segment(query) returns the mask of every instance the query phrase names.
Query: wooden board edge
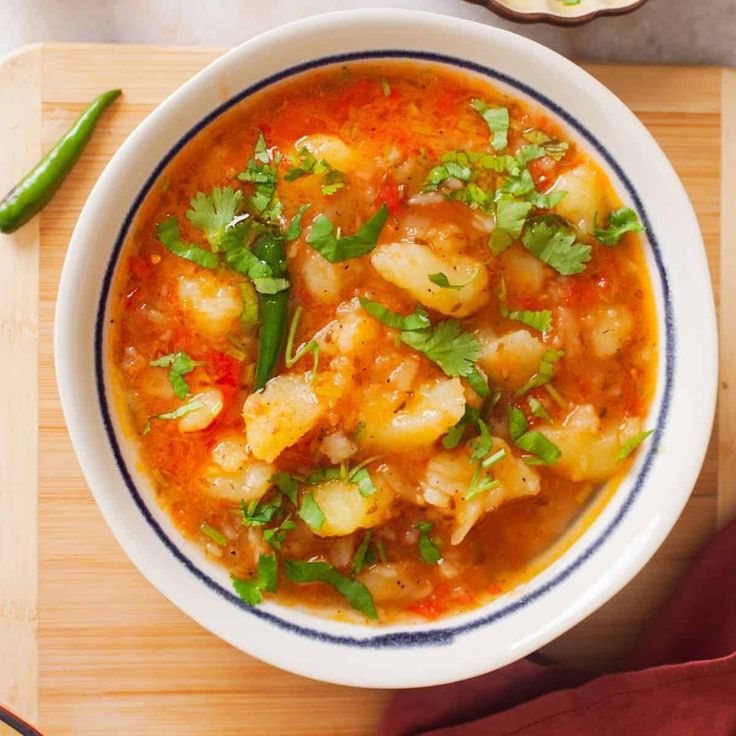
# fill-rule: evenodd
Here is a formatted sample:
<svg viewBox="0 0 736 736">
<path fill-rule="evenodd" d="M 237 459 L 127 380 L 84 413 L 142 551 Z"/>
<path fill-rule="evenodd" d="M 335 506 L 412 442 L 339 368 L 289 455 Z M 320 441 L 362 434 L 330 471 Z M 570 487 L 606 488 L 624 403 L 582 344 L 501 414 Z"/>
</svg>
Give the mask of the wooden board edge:
<svg viewBox="0 0 736 736">
<path fill-rule="evenodd" d="M 37 514 L 38 424 L 39 225 L 37 218 L 12 235 L 0 235 L 0 385 L 3 389 L 0 419 L 0 605 L 0 702 L 33 723 L 38 717 L 38 661 L 37 618 L 38 585 Z M 28 46 L 0 60 L 0 83 L 4 93 L 3 113 L 0 117 L 0 191 L 4 194 L 39 158 L 41 151 L 41 46 Z"/>
<path fill-rule="evenodd" d="M 722 73 L 722 102 L 721 125 L 722 144 L 721 163 L 721 233 L 720 254 L 721 266 L 719 413 L 718 523 L 720 527 L 736 516 L 736 333 L 730 326 L 730 318 L 736 316 L 736 70 L 724 69 Z"/>
</svg>

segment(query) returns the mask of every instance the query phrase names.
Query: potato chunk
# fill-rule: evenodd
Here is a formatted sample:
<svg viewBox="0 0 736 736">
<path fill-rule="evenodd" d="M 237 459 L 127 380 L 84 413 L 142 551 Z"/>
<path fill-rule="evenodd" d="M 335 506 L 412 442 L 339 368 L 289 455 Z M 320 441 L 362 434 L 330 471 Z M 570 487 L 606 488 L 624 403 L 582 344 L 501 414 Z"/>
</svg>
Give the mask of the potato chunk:
<svg viewBox="0 0 736 736">
<path fill-rule="evenodd" d="M 406 242 L 381 245 L 375 249 L 371 258 L 372 265 L 386 280 L 407 291 L 421 303 L 444 314 L 459 317 L 469 316 L 489 301 L 488 278 L 487 270 L 481 262 L 464 256 L 439 257 L 429 246 Z M 439 286 L 430 281 L 429 275 L 443 272 L 451 284 L 466 284 L 460 289 L 453 289 Z"/>
<path fill-rule="evenodd" d="M 489 470 L 500 483 L 497 487 L 471 499 L 465 499 L 477 465 L 469 463 L 469 451 L 464 447 L 439 453 L 429 461 L 421 487 L 424 500 L 431 505 L 447 510 L 455 518 L 450 542 L 454 545 L 460 544 L 470 530 L 485 514 L 514 499 L 539 494 L 540 482 L 538 473 L 513 454 L 505 441 L 493 436 L 493 452 L 504 449 L 507 455 Z"/>
<path fill-rule="evenodd" d="M 247 441 L 255 458 L 271 462 L 285 449 L 296 442 L 317 423 L 325 409 L 312 389 L 306 375 L 287 374 L 278 376 L 267 383 L 262 392 L 253 393 L 246 399 L 243 409 Z"/>
<path fill-rule="evenodd" d="M 555 191 L 566 191 L 566 195 L 557 206 L 556 211 L 583 232 L 590 234 L 593 230 L 594 216 L 598 213 L 607 212 L 607 199 L 605 193 L 605 179 L 596 168 L 588 164 L 583 164 L 562 174 L 558 179 L 554 187 Z"/>
<path fill-rule="evenodd" d="M 482 346 L 482 351 L 479 361 L 480 365 L 490 376 L 492 380 L 503 385 L 507 388 L 514 389 L 521 387 L 537 370 L 541 359 L 547 349 L 544 343 L 525 330 L 517 330 L 498 337 L 483 333 L 477 334 Z"/>
<path fill-rule="evenodd" d="M 588 328 L 587 340 L 591 345 L 594 355 L 599 358 L 608 358 L 620 350 L 627 343 L 633 328 L 633 318 L 630 312 L 624 308 L 612 306 L 599 308 L 582 319 Z"/>
<path fill-rule="evenodd" d="M 218 389 L 212 388 L 193 396 L 189 403 L 197 403 L 199 407 L 181 417 L 178 421 L 179 432 L 188 433 L 203 430 L 207 428 L 219 414 L 223 407 L 223 393 Z"/>
<path fill-rule="evenodd" d="M 359 528 L 368 528 L 379 524 L 386 518 L 388 510 L 393 499 L 393 492 L 384 486 L 380 486 L 374 495 L 366 497 L 361 495 L 356 484 L 341 480 L 332 480 L 306 488 L 312 492 L 315 500 L 325 516 L 325 522 L 319 530 L 313 530 L 318 536 L 344 536 L 350 534 Z"/>
<path fill-rule="evenodd" d="M 204 271 L 192 277 L 179 276 L 176 286 L 177 295 L 182 307 L 190 316 L 195 328 L 211 337 L 222 337 L 230 331 L 242 312 L 242 301 L 235 287 L 219 279 L 212 273 Z"/>
<path fill-rule="evenodd" d="M 600 481 L 609 477 L 616 471 L 618 454 L 622 445 L 641 430 L 641 420 L 637 418 L 630 418 L 620 423 L 604 422 L 599 418 L 591 405 L 580 405 L 570 412 L 562 424 L 551 427 L 540 427 L 540 431 L 549 439 L 558 446 L 562 453 L 556 464 L 549 467 L 574 481 Z"/>
<path fill-rule="evenodd" d="M 364 434 L 360 442 L 362 447 L 378 451 L 397 451 L 429 445 L 442 435 L 463 416 L 465 404 L 464 388 L 458 378 L 426 382 L 418 386 L 404 407 L 397 410 L 391 397 L 381 393 L 366 394 L 359 417 L 365 424 Z"/>
<path fill-rule="evenodd" d="M 275 472 L 275 467 L 269 463 L 258 460 L 244 450 L 244 443 L 239 443 L 235 440 L 225 439 L 212 450 L 214 465 L 209 468 L 205 477 L 206 488 L 209 494 L 224 500 L 235 502 L 260 499 L 272 486 L 271 479 Z"/>
</svg>

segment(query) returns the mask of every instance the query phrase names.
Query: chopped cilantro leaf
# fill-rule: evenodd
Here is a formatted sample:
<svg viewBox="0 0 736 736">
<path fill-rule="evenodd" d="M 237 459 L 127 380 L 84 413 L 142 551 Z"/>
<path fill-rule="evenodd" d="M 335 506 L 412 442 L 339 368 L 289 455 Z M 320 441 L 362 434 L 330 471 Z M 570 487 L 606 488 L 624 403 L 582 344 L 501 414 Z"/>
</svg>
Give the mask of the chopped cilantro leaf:
<svg viewBox="0 0 736 736">
<path fill-rule="evenodd" d="M 275 238 L 280 236 L 270 232 L 263 232 L 257 236 L 256 241 L 252 241 L 252 227 L 250 223 L 242 222 L 227 230 L 221 242 L 221 246 L 228 266 L 238 273 L 247 276 L 252 282 L 257 292 L 263 294 L 276 294 L 289 288 L 290 282 L 284 278 L 274 278 L 272 269 L 266 263 L 259 259 L 251 249 L 251 245 L 266 238 Z"/>
<path fill-rule="evenodd" d="M 249 160 L 246 169 L 237 175 L 237 180 L 254 184 L 254 194 L 248 199 L 251 205 L 263 219 L 269 222 L 277 222 L 282 215 L 283 207 L 276 193 L 278 181 L 278 171 L 275 165 L 276 157 L 272 156 L 266 145 L 265 139 L 262 132 L 260 132 L 254 149 L 254 157 Z"/>
<path fill-rule="evenodd" d="M 289 225 L 284 234 L 285 241 L 289 242 L 295 240 L 300 237 L 301 231 L 301 223 L 304 212 L 312 205 L 305 204 L 300 206 L 297 212 L 289 223 Z"/>
<path fill-rule="evenodd" d="M 243 305 L 240 320 L 242 329 L 247 333 L 257 325 L 259 316 L 259 304 L 255 288 L 250 281 L 243 281 L 238 284 Z M 241 356 L 238 360 L 244 360 L 246 355 L 241 352 Z"/>
<path fill-rule="evenodd" d="M 516 397 L 521 396 L 533 389 L 549 384 L 554 374 L 554 368 L 557 361 L 564 356 L 564 351 L 556 351 L 551 349 L 546 351 L 542 357 L 538 370 L 515 394 Z"/>
<path fill-rule="evenodd" d="M 276 556 L 268 554 L 260 554 L 257 563 L 257 579 L 260 590 L 268 592 L 276 592 L 278 585 L 278 565 Z"/>
<path fill-rule="evenodd" d="M 561 454 L 560 449 L 539 431 L 528 431 L 528 423 L 522 412 L 517 407 L 509 405 L 507 409 L 509 433 L 513 442 L 521 449 L 535 456 L 536 461 L 529 464 L 554 464 Z"/>
<path fill-rule="evenodd" d="M 345 183 L 339 181 L 334 183 L 324 184 L 321 185 L 320 190 L 323 195 L 328 196 L 335 194 L 337 191 L 345 186 Z"/>
<path fill-rule="evenodd" d="M 296 506 L 297 502 L 297 497 L 298 485 L 296 479 L 290 474 L 281 470 L 273 476 L 272 481 L 280 492 L 284 495 Z"/>
<path fill-rule="evenodd" d="M 231 187 L 214 187 L 208 195 L 199 191 L 191 201 L 190 208 L 185 215 L 193 225 L 203 231 L 214 252 L 218 251 L 226 227 L 232 222 L 239 210 L 242 200 L 242 192 Z"/>
<path fill-rule="evenodd" d="M 502 460 L 506 457 L 507 453 L 505 448 L 502 448 L 482 460 L 481 465 L 481 469 L 488 469 Z"/>
<path fill-rule="evenodd" d="M 462 440 L 466 428 L 476 423 L 480 417 L 480 410 L 467 404 L 466 404 L 463 416 L 447 433 L 443 438 L 442 443 L 446 449 L 453 449 L 459 445 Z"/>
<path fill-rule="evenodd" d="M 501 481 L 482 474 L 482 464 L 478 463 L 467 492 L 464 497 L 464 500 L 471 500 L 482 494 L 499 486 Z"/>
<path fill-rule="evenodd" d="M 204 268 L 213 269 L 217 268 L 219 261 L 217 254 L 181 240 L 179 223 L 176 217 L 170 216 L 158 224 L 156 231 L 157 238 L 172 254 L 190 261 Z"/>
<path fill-rule="evenodd" d="M 434 524 L 428 522 L 422 522 L 415 525 L 419 532 L 419 538 L 418 543 L 419 555 L 426 564 L 433 565 L 437 564 L 442 558 L 436 538 L 429 537 Z"/>
<path fill-rule="evenodd" d="M 328 261 L 334 263 L 366 255 L 374 249 L 384 225 L 389 215 L 389 211 L 385 204 L 352 236 L 339 237 L 335 235 L 333 223 L 324 215 L 318 215 L 312 223 L 310 231 L 306 241 Z"/>
<path fill-rule="evenodd" d="M 277 527 L 263 530 L 263 537 L 265 542 L 274 549 L 280 550 L 282 545 L 286 538 L 287 532 L 297 527 L 296 524 L 292 521 L 290 517 L 285 517 Z"/>
<path fill-rule="evenodd" d="M 483 459 L 490 451 L 492 446 L 492 439 L 487 423 L 482 419 L 478 418 L 477 423 L 481 435 L 470 443 L 472 453 L 469 462 L 472 462 Z"/>
<path fill-rule="evenodd" d="M 491 236 L 490 243 L 490 249 L 494 255 L 498 255 L 508 248 L 514 241 L 520 237 L 527 217 L 532 209 L 532 203 L 525 201 L 519 200 L 507 195 L 500 195 L 496 202 L 496 228 Z"/>
<path fill-rule="evenodd" d="M 284 561 L 285 576 L 291 581 L 297 583 L 308 583 L 321 582 L 330 585 L 343 595 L 349 604 L 369 619 L 374 619 L 378 617 L 374 602 L 369 590 L 362 583 L 342 575 L 333 567 L 327 563 L 319 561 L 309 562 L 288 559 Z"/>
<path fill-rule="evenodd" d="M 458 320 L 448 319 L 439 323 L 432 329 L 411 332 L 403 331 L 400 336 L 401 340 L 411 347 L 420 352 L 440 367 L 450 377 L 466 376 L 475 368 L 474 364 L 480 356 L 481 350 L 480 344 L 473 334 L 463 331 Z"/>
<path fill-rule="evenodd" d="M 296 514 L 309 526 L 313 529 L 318 530 L 322 527 L 325 521 L 325 517 L 321 509 L 314 498 L 312 492 L 306 492 L 302 498 L 300 507 Z"/>
<path fill-rule="evenodd" d="M 242 524 L 245 526 L 262 526 L 273 521 L 276 516 L 282 509 L 282 495 L 275 495 L 269 501 L 261 500 L 253 500 L 247 503 L 241 499 L 240 505 L 242 516 Z"/>
<path fill-rule="evenodd" d="M 590 260 L 592 247 L 576 241 L 576 235 L 573 230 L 556 222 L 554 218 L 542 217 L 536 219 L 525 228 L 522 240 L 525 247 L 540 260 L 549 265 L 559 273 L 563 275 L 571 275 L 579 273 L 585 270 L 585 264 Z"/>
<path fill-rule="evenodd" d="M 202 401 L 194 400 L 183 405 L 172 411 L 163 413 L 155 416 L 154 418 L 164 420 L 170 420 L 177 419 L 199 409 L 203 408 Z"/>
<path fill-rule="evenodd" d="M 285 181 L 293 181 L 299 178 L 310 175 L 314 170 L 317 160 L 315 156 L 305 147 L 301 147 L 297 153 L 299 161 L 294 160 L 290 153 L 289 157 L 294 165 L 285 172 L 284 177 Z"/>
<path fill-rule="evenodd" d="M 429 280 L 433 283 L 443 288 L 449 288 L 455 290 L 460 290 L 474 281 L 480 272 L 479 268 L 466 282 L 458 284 L 452 284 L 444 273 L 440 272 L 428 275 Z"/>
<path fill-rule="evenodd" d="M 505 149 L 508 144 L 508 131 L 510 122 L 508 109 L 503 107 L 491 107 L 486 103 L 478 98 L 471 101 L 471 106 L 483 119 L 486 123 L 492 135 L 491 140 L 491 144 L 494 150 L 499 151 Z"/>
<path fill-rule="evenodd" d="M 417 305 L 414 312 L 408 315 L 401 315 L 390 310 L 380 303 L 363 298 L 360 298 L 360 304 L 369 314 L 387 326 L 404 331 L 420 330 L 426 328 L 431 327 L 431 323 L 427 314 L 421 306 Z"/>
<path fill-rule="evenodd" d="M 499 303 L 499 311 L 503 317 L 519 321 L 528 326 L 541 332 L 546 332 L 551 329 L 552 319 L 552 314 L 550 310 L 531 311 L 529 310 L 509 310 L 507 303 L 507 295 L 505 279 L 502 277 L 500 283 L 498 295 Z"/>
<path fill-rule="evenodd" d="M 511 438 L 515 443 L 528 429 L 528 423 L 524 415 L 520 409 L 510 404 L 507 409 L 509 432 Z"/>
<path fill-rule="evenodd" d="M 351 482 L 356 484 L 360 493 L 364 498 L 375 494 L 377 490 L 367 469 L 364 467 L 351 474 L 349 478 Z"/>
<path fill-rule="evenodd" d="M 228 539 L 222 532 L 213 526 L 206 522 L 203 522 L 200 527 L 200 531 L 206 536 L 218 545 L 225 547 L 228 543 Z"/>
<path fill-rule="evenodd" d="M 533 129 L 526 131 L 522 134 L 525 140 L 535 145 L 540 146 L 544 149 L 544 154 L 559 162 L 564 156 L 569 148 L 569 142 L 554 139 L 541 131 Z"/>
<path fill-rule="evenodd" d="M 478 368 L 477 366 L 473 366 L 469 372 L 464 377 L 473 391 L 479 396 L 484 399 L 490 397 L 491 393 L 491 389 L 487 380 Z"/>
<path fill-rule="evenodd" d="M 254 606 L 262 602 L 263 598 L 258 582 L 255 580 L 243 580 L 231 574 L 231 580 L 234 590 L 247 605 Z"/>
<path fill-rule="evenodd" d="M 596 215 L 594 226 L 594 237 L 602 244 L 611 247 L 616 246 L 625 233 L 632 232 L 640 232 L 644 230 L 639 221 L 635 212 L 629 208 L 623 207 L 609 213 L 608 220 L 608 225 L 606 228 L 598 227 Z"/>
<path fill-rule="evenodd" d="M 391 94 L 391 89 L 389 83 L 385 77 L 381 77 L 381 86 L 383 93 L 385 97 L 389 97 Z"/>
<path fill-rule="evenodd" d="M 617 462 L 620 462 L 631 455 L 649 436 L 653 434 L 655 430 L 646 430 L 648 431 L 641 432 L 632 437 L 623 444 L 617 456 Z"/>
<path fill-rule="evenodd" d="M 353 574 L 359 574 L 366 563 L 366 557 L 371 537 L 371 531 L 366 529 L 363 538 L 354 555 L 352 563 L 352 568 Z"/>
<path fill-rule="evenodd" d="M 184 352 L 180 351 L 175 353 L 162 356 L 150 362 L 149 365 L 155 367 L 170 367 L 168 378 L 170 384 L 177 398 L 182 399 L 189 395 L 190 389 L 183 376 L 193 370 L 195 366 L 199 364 L 192 360 L 190 356 Z"/>
<path fill-rule="evenodd" d="M 552 421 L 551 417 L 549 413 L 543 404 L 537 399 L 531 396 L 529 396 L 527 400 L 529 404 L 532 414 L 536 417 L 548 421 Z"/>
</svg>

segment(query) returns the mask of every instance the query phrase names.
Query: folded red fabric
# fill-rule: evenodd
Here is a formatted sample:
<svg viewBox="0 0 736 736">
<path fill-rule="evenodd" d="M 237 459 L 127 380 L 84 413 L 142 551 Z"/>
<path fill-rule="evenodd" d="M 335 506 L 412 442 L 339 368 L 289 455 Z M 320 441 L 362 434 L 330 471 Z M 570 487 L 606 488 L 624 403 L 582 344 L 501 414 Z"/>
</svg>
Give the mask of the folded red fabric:
<svg viewBox="0 0 736 736">
<path fill-rule="evenodd" d="M 603 674 L 575 669 L 554 663 L 536 655 L 484 676 L 446 686 L 400 691 L 391 702 L 379 729 L 379 736 L 673 736 L 736 736 L 736 523 L 735 519 L 714 538 L 669 601 L 621 672 Z"/>
</svg>

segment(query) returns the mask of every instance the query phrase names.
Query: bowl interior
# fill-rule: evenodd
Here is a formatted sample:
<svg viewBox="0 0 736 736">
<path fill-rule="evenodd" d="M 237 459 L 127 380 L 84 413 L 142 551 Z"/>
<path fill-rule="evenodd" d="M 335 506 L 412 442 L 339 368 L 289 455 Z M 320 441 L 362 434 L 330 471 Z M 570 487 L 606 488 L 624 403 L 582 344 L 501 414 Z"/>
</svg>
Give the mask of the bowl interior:
<svg viewBox="0 0 736 736">
<path fill-rule="evenodd" d="M 699 234 L 691 208 L 666 160 L 638 121 L 612 95 L 570 62 L 527 40 L 484 26 L 424 14 L 362 11 L 310 19 L 267 34 L 232 51 L 184 86 L 138 128 L 107 167 L 80 217 L 62 277 L 56 328 L 57 371 L 65 414 L 83 470 L 106 519 L 130 557 L 159 589 L 206 627 L 247 652 L 299 674 L 350 684 L 397 687 L 436 684 L 478 674 L 516 659 L 561 633 L 604 602 L 645 563 L 669 530 L 687 498 L 707 444 L 715 392 L 715 338 L 710 287 Z M 316 66 L 370 58 L 390 58 L 457 66 L 544 106 L 563 121 L 572 136 L 604 166 L 627 204 L 636 209 L 649 234 L 647 259 L 656 299 L 661 351 L 657 389 L 648 424 L 659 431 L 593 524 L 550 566 L 526 584 L 477 611 L 431 624 L 378 629 L 319 619 L 303 611 L 271 603 L 254 610 L 231 593 L 224 570 L 205 560 L 194 546 L 183 539 L 153 499 L 150 485 L 140 470 L 136 447 L 110 407 L 111 387 L 104 360 L 108 292 L 123 241 L 143 198 L 165 165 L 190 138 L 231 105 L 266 86 Z M 671 427 L 686 416 L 691 428 L 688 455 L 674 476 L 665 458 L 676 458 L 685 447 Z M 678 342 L 700 350 L 699 381 L 681 390 L 682 376 L 695 371 L 678 348 Z M 684 241 L 695 250 L 689 269 L 683 269 L 659 244 Z M 682 286 L 689 280 L 690 305 L 684 310 Z M 700 407 L 693 413 L 685 407 L 694 398 Z M 453 662 L 446 662 L 446 646 L 453 646 Z M 672 200 L 677 201 L 676 216 L 670 218 Z M 692 318 L 706 328 L 693 329 Z"/>
</svg>

